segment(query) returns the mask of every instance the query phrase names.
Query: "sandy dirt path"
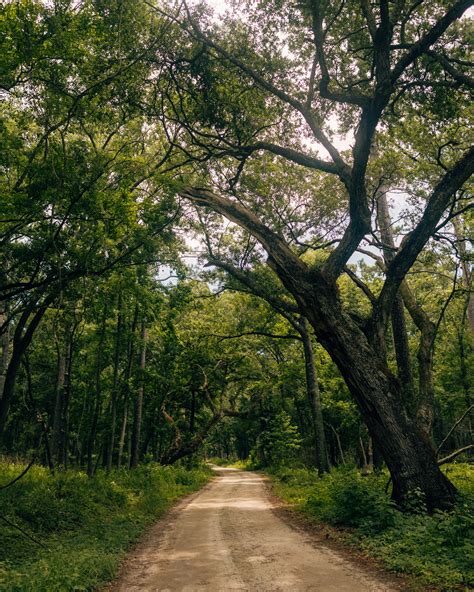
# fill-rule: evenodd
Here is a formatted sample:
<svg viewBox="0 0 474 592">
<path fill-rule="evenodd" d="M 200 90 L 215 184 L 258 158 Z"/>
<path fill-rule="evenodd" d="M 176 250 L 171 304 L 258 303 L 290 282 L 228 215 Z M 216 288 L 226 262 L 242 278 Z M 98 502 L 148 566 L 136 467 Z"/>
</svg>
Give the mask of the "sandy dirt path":
<svg viewBox="0 0 474 592">
<path fill-rule="evenodd" d="M 218 469 L 217 478 L 191 499 L 180 504 L 152 529 L 125 564 L 121 574 L 113 589 L 122 592 L 149 591 L 172 592 L 196 592 L 200 591 L 219 592 L 234 590 L 264 592 L 268 591 L 375 592 L 393 592 L 397 590 L 377 580 L 355 564 L 282 521 L 275 512 L 263 478 L 257 474 L 230 469 Z"/>
</svg>

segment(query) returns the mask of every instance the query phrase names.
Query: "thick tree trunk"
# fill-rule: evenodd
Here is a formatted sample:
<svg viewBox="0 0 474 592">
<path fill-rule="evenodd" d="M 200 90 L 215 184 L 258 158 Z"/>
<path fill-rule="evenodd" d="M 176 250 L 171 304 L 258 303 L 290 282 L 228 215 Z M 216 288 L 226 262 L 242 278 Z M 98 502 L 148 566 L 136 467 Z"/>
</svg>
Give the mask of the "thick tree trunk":
<svg viewBox="0 0 474 592">
<path fill-rule="evenodd" d="M 433 232 L 454 191 L 467 179 L 472 170 L 472 150 L 457 163 L 456 167 L 437 184 L 430 198 L 422 220 L 414 231 L 408 235 L 390 266 L 387 279 L 375 304 L 375 309 L 366 328 L 360 327 L 342 307 L 336 281 L 340 270 L 367 231 L 365 224 L 370 228 L 370 213 L 367 209 L 361 213 L 351 209 L 351 222 L 341 242 L 324 264 L 310 267 L 295 255 L 281 236 L 270 229 L 250 210 L 236 200 L 232 200 L 205 189 L 187 188 L 181 192 L 182 196 L 201 206 L 209 206 L 246 229 L 259 241 L 268 254 L 268 263 L 297 302 L 299 310 L 313 326 L 317 338 L 337 365 L 366 424 L 374 443 L 382 453 L 391 474 L 393 483 L 392 497 L 402 505 L 414 492 L 421 493 L 429 510 L 450 507 L 455 500 L 456 489 L 439 469 L 435 452 L 428 436 L 407 413 L 400 381 L 389 371 L 380 350 L 384 337 L 387 314 L 407 272 Z M 359 185 L 351 183 L 351 202 L 360 204 Z M 353 171 L 351 180 L 360 181 L 360 169 Z M 361 138 L 365 129 L 359 129 L 358 134 Z"/>
<path fill-rule="evenodd" d="M 306 319 L 303 319 L 301 325 L 301 335 L 303 342 L 307 393 L 309 401 L 312 418 L 315 449 L 315 454 L 316 466 L 320 474 L 328 471 L 329 469 L 327 458 L 326 442 L 321 404 L 320 392 L 317 380 L 313 349 L 311 341 L 311 337 Z"/>
<path fill-rule="evenodd" d="M 391 474 L 393 483 L 393 500 L 402 503 L 415 491 L 421 491 L 424 495 L 428 509 L 443 508 L 450 506 L 454 500 L 456 490 L 438 467 L 433 447 L 427 435 L 407 413 L 403 401 L 402 387 L 396 377 L 392 375 L 364 333 L 343 310 L 338 298 L 336 285 L 320 281 L 317 285 L 300 283 L 298 299 L 319 340 L 335 362 L 347 384 L 374 441 L 382 453 Z"/>
<path fill-rule="evenodd" d="M 140 385 L 136 396 L 134 400 L 134 417 L 131 438 L 130 468 L 135 468 L 138 466 L 140 445 L 140 441 L 142 418 L 143 399 L 144 387 L 144 375 L 146 360 L 146 345 L 147 333 L 145 320 L 142 320 L 141 335 L 140 373 Z"/>
</svg>

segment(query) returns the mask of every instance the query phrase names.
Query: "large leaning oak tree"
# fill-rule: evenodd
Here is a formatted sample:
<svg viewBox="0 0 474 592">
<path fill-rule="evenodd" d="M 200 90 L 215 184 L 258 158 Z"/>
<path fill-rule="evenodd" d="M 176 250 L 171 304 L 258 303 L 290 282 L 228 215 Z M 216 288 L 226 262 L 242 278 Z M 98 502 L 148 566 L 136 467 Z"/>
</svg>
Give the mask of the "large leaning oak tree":
<svg viewBox="0 0 474 592">
<path fill-rule="evenodd" d="M 184 3 L 164 8 L 148 5 L 183 33 L 178 44 L 156 57 L 162 77 L 143 106 L 165 124 L 169 140 L 194 170 L 180 179 L 180 195 L 225 217 L 258 243 L 253 252 L 265 251 L 268 264 L 314 329 L 316 337 L 336 363 L 390 471 L 393 482 L 393 498 L 402 504 L 414 490 L 423 493 L 429 510 L 450 506 L 456 489 L 440 471 L 429 434 L 411 410 L 400 381 L 387 364 L 385 352 L 392 310 L 408 272 L 439 230 L 467 208 L 467 183 L 474 169 L 474 150 L 467 142 L 469 96 L 474 83 L 468 74 L 469 0 L 389 0 L 293 1 L 236 2 L 234 13 L 216 23 L 202 6 L 191 8 Z M 371 314 L 363 318 L 347 314 L 338 295 L 338 278 L 348 270 L 348 262 L 359 248 L 391 249 L 382 290 L 371 298 Z M 392 182 L 412 205 L 401 239 L 384 246 L 375 213 L 378 192 Z M 311 190 L 299 198 L 277 187 L 272 195 L 272 174 L 299 167 Z M 338 212 L 336 225 L 318 214 L 318 204 L 332 199 Z M 314 263 L 301 255 L 307 248 L 320 249 Z M 299 234 L 291 228 L 296 215 Z"/>
</svg>

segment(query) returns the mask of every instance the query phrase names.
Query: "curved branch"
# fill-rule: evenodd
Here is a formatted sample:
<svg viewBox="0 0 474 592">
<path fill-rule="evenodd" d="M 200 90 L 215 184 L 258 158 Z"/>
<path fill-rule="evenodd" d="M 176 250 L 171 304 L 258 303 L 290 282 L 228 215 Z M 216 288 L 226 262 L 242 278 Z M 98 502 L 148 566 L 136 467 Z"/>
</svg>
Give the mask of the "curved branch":
<svg viewBox="0 0 474 592">
<path fill-rule="evenodd" d="M 251 292 L 269 303 L 273 308 L 290 313 L 299 313 L 299 309 L 297 305 L 278 297 L 265 289 L 251 274 L 224 261 L 213 258 L 210 258 L 207 265 L 212 265 L 224 270 L 242 284 L 246 286 Z"/>
<path fill-rule="evenodd" d="M 334 163 L 319 159 L 288 147 L 283 147 L 270 142 L 259 142 L 256 144 L 245 148 L 245 151 L 251 152 L 259 150 L 265 150 L 305 167 L 314 169 L 333 174 L 337 174 L 347 179 L 348 179 L 348 169 L 342 169 Z"/>
<path fill-rule="evenodd" d="M 417 42 L 411 46 L 410 50 L 403 56 L 399 60 L 394 67 L 391 74 L 391 79 L 393 85 L 403 73 L 416 59 L 436 42 L 452 23 L 461 17 L 467 9 L 474 4 L 474 0 L 457 0 L 441 19 Z"/>
<path fill-rule="evenodd" d="M 398 290 L 403 279 L 434 232 L 443 213 L 447 207 L 452 196 L 474 172 L 474 147 L 471 147 L 452 169 L 445 174 L 439 182 L 432 193 L 421 219 L 415 229 L 403 239 L 397 253 L 387 268 L 387 278 L 379 297 L 376 312 L 380 322 L 386 322 L 386 318 Z"/>
<path fill-rule="evenodd" d="M 218 337 L 220 341 L 239 338 L 245 336 L 262 336 L 267 337 L 273 339 L 296 340 L 302 341 L 302 338 L 300 336 L 291 334 L 284 335 L 280 334 L 275 334 L 262 331 L 249 331 L 233 335 L 229 335 L 209 334 L 209 336 Z"/>
<path fill-rule="evenodd" d="M 450 462 L 456 458 L 458 456 L 463 453 L 468 451 L 469 450 L 474 449 L 474 444 L 472 444 L 461 448 L 455 451 L 443 458 L 437 461 L 439 466 Z"/>
<path fill-rule="evenodd" d="M 300 260 L 298 256 L 293 253 L 283 238 L 264 224 L 260 220 L 252 211 L 241 204 L 217 194 L 207 189 L 201 188 L 188 187 L 181 190 L 181 196 L 201 206 L 206 206 L 223 215 L 228 219 L 245 229 L 260 242 L 267 252 L 271 259 L 271 263 L 275 265 L 288 276 L 306 275 L 309 269 L 305 263 Z"/>
<path fill-rule="evenodd" d="M 36 460 L 36 456 L 35 454 L 27 466 L 19 475 L 9 482 L 7 484 L 0 486 L 0 490 L 6 489 L 7 488 L 11 486 L 22 478 L 28 472 L 35 462 Z"/>
<path fill-rule="evenodd" d="M 345 272 L 349 277 L 362 291 L 372 304 L 376 303 L 376 298 L 373 293 L 367 285 L 347 266 L 345 266 L 344 269 Z"/>
</svg>

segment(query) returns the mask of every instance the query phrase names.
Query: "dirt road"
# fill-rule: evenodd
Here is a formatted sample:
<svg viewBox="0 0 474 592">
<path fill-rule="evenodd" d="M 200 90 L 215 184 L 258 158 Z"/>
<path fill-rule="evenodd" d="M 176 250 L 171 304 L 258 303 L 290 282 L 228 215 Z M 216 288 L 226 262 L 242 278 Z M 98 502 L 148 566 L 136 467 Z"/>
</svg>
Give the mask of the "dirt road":
<svg viewBox="0 0 474 592">
<path fill-rule="evenodd" d="M 305 533 L 295 530 L 276 515 L 263 478 L 257 474 L 229 469 L 219 469 L 217 478 L 189 501 L 180 504 L 164 520 L 157 524 L 127 562 L 114 589 L 121 592 L 148 591 L 173 592 L 177 591 L 190 592 L 206 591 L 219 592 L 234 590 L 262 592 L 272 591 L 371 592 L 394 592 L 395 588 L 389 587 L 325 546 L 311 541 Z"/>
</svg>

